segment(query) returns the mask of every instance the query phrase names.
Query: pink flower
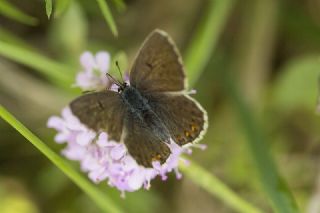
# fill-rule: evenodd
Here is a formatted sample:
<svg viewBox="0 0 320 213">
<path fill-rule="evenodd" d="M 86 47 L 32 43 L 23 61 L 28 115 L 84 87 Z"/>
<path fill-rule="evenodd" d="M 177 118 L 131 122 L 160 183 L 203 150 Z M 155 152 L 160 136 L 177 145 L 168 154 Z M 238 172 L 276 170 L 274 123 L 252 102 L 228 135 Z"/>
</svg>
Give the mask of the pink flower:
<svg viewBox="0 0 320 213">
<path fill-rule="evenodd" d="M 184 153 L 191 154 L 191 147 L 205 148 L 205 146 L 200 144 L 185 146 L 181 147 L 172 140 L 169 146 L 171 154 L 163 165 L 158 162 L 153 162 L 153 168 L 146 168 L 136 163 L 132 156 L 130 156 L 125 145 L 116 141 L 110 140 L 106 132 L 96 133 L 90 130 L 80 122 L 78 118 L 73 115 L 69 107 L 65 107 L 62 111 L 62 117 L 54 116 L 50 117 L 47 124 L 49 128 L 53 128 L 58 132 L 55 138 L 57 143 L 66 143 L 67 145 L 61 153 L 69 159 L 79 161 L 81 166 L 81 170 L 88 173 L 89 178 L 94 182 L 107 181 L 110 186 L 115 187 L 121 191 L 123 196 L 126 191 L 130 192 L 135 191 L 143 187 L 149 190 L 151 180 L 157 176 L 161 176 L 162 180 L 166 180 L 168 173 L 174 171 L 178 180 L 183 176 L 178 170 L 179 161 L 184 159 L 180 156 Z M 109 69 L 109 65 L 110 58 L 108 53 L 98 53 L 95 58 L 91 53 L 86 52 L 81 57 L 81 62 L 85 70 L 80 73 L 77 77 L 77 85 L 83 89 L 98 89 L 103 85 L 106 86 L 109 82 L 104 85 L 106 77 L 105 74 L 97 75 L 93 74 L 93 69 L 97 69 L 103 73 Z M 114 90 L 118 89 L 113 85 L 109 85 Z M 125 80 L 128 81 L 128 76 L 125 76 Z M 185 164 L 188 161 L 184 160 Z"/>
<path fill-rule="evenodd" d="M 76 77 L 76 81 L 75 86 L 77 86 L 83 89 L 83 90 L 104 89 L 109 87 L 110 86 L 110 82 L 109 80 L 106 76 L 106 74 L 109 70 L 110 65 L 110 61 L 111 61 L 109 53 L 105 52 L 98 52 L 94 57 L 93 54 L 89 52 L 85 52 L 81 55 L 80 60 L 83 69 Z"/>
</svg>

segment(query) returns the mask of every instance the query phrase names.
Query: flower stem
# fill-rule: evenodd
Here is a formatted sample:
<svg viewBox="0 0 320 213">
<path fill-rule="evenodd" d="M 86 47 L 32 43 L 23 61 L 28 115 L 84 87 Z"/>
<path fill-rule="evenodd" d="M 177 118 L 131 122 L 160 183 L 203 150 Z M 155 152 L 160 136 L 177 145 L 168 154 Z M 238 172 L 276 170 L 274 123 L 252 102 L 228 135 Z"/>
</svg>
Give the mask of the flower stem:
<svg viewBox="0 0 320 213">
<path fill-rule="evenodd" d="M 97 2 L 101 10 L 106 21 L 109 26 L 111 31 L 116 38 L 118 35 L 118 31 L 114 20 L 109 7 L 106 1 L 104 0 L 97 0 Z"/>
<path fill-rule="evenodd" d="M 74 68 L 54 61 L 42 55 L 42 54 L 31 51 L 26 48 L 22 47 L 18 44 L 11 44 L 7 42 L 0 41 L 0 55 L 8 58 L 16 62 L 18 62 L 34 69 L 51 81 L 56 84 L 70 90 L 70 85 L 73 81 L 72 77 L 71 72 Z"/>
<path fill-rule="evenodd" d="M 3 1 L 0 1 L 0 14 L 7 17 L 19 22 L 25 24 L 33 26 L 38 24 L 39 22 L 39 20 L 38 19 L 27 14 L 20 10 L 16 7 L 9 1 L 5 0 L 1 0 Z"/>
<path fill-rule="evenodd" d="M 290 212 L 291 213 L 299 212 L 298 207 L 294 198 L 284 179 L 278 173 L 277 167 L 269 150 L 266 137 L 257 123 L 248 104 L 243 98 L 236 84 L 234 79 L 231 78 L 229 72 L 220 73 L 220 78 L 226 92 L 228 94 L 237 113 L 245 134 L 246 134 L 248 147 L 256 164 L 256 167 L 260 177 L 260 182 L 271 202 L 273 208 L 275 212 L 284 213 Z"/>
<path fill-rule="evenodd" d="M 119 206 L 114 205 L 114 202 L 105 194 L 100 191 L 91 183 L 81 175 L 73 169 L 71 165 L 69 164 L 58 155 L 54 152 L 43 142 L 28 129 L 20 122 L 9 112 L 0 104 L 0 117 L 2 118 L 14 128 L 39 150 L 53 163 L 65 174 L 77 185 L 100 207 L 103 212 L 113 212 L 117 213 L 123 212 Z"/>
<path fill-rule="evenodd" d="M 195 163 L 188 160 L 189 164 L 187 166 L 183 163 L 181 163 L 179 168 L 183 171 L 185 175 L 195 183 L 200 186 L 211 194 L 217 197 L 226 203 L 235 210 L 239 212 L 248 213 L 261 213 L 261 211 L 240 197 L 229 188 L 226 185 L 213 175 L 205 170 Z"/>
<path fill-rule="evenodd" d="M 195 35 L 186 55 L 186 68 L 187 68 L 191 86 L 195 83 L 204 69 L 216 45 L 219 36 L 225 24 L 227 18 L 231 10 L 234 0 L 217 1 L 211 0 L 209 7 L 208 13 Z M 222 182 L 212 174 L 206 171 L 195 163 L 190 161 L 190 165 L 186 167 L 183 163 L 179 166 L 186 176 L 192 180 L 195 183 L 203 188 L 210 193 L 223 201 L 237 211 L 247 213 L 259 213 L 261 211 L 244 200 L 230 189 Z"/>
<path fill-rule="evenodd" d="M 209 0 L 208 10 L 206 15 L 203 20 L 200 24 L 193 37 L 192 42 L 186 52 L 185 57 L 185 63 L 190 85 L 193 85 L 199 78 L 201 73 L 204 69 L 211 56 L 213 51 L 215 48 L 219 37 L 222 31 L 231 11 L 233 4 L 235 0 Z"/>
<path fill-rule="evenodd" d="M 248 138 L 248 146 L 256 163 L 258 172 L 260 173 L 260 181 L 272 203 L 274 210 L 278 212 L 299 212 L 294 199 L 284 180 L 279 175 L 275 164 L 271 155 L 269 154 L 264 135 L 262 135 L 259 128 L 256 124 L 248 107 L 232 81 L 227 76 L 220 76 L 227 91 L 239 115 L 241 123 Z M 204 20 L 197 31 L 186 55 L 186 67 L 189 72 L 190 84 L 193 85 L 197 80 L 207 63 L 216 45 L 219 36 L 222 30 L 233 4 L 234 0 L 211 0 L 208 13 Z M 249 205 L 230 190 L 211 174 L 207 172 L 200 167 L 192 163 L 190 168 L 181 167 L 185 174 L 196 183 L 211 193 L 223 200 L 234 208 L 242 212 L 260 212 L 253 207 Z M 226 73 L 221 72 L 222 75 Z"/>
</svg>

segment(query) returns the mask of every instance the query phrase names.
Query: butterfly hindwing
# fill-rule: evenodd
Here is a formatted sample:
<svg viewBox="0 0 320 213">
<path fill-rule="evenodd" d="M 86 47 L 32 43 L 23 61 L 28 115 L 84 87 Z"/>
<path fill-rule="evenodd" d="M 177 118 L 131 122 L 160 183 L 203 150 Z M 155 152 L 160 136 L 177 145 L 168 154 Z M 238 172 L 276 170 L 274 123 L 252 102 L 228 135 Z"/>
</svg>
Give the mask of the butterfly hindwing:
<svg viewBox="0 0 320 213">
<path fill-rule="evenodd" d="M 165 131 L 161 131 L 161 127 L 159 122 L 154 122 L 158 120 L 153 113 L 146 115 L 144 119 L 137 118 L 134 114 L 128 113 L 124 122 L 125 133 L 124 134 L 124 142 L 130 155 L 134 158 L 139 165 L 143 165 L 145 167 L 152 167 L 152 161 L 158 161 L 162 164 L 164 163 L 171 153 L 169 148 L 166 143 L 169 143 L 170 138 L 169 133 L 165 133 Z"/>
<path fill-rule="evenodd" d="M 171 38 L 164 32 L 160 30 L 155 30 L 149 35 L 143 44 L 135 60 L 130 73 L 130 84 L 141 91 L 155 92 L 174 91 L 180 91 L 185 89 L 185 75 L 180 54 L 177 49 Z"/>
<path fill-rule="evenodd" d="M 72 112 L 75 116 L 79 118 L 80 122 L 87 126 L 89 128 L 97 132 L 103 131 L 107 132 L 110 138 L 117 141 L 120 141 L 121 136 L 123 128 L 123 120 L 125 111 L 123 102 L 119 94 L 115 92 L 111 91 L 102 91 L 104 92 L 99 92 L 87 94 L 80 97 L 71 102 L 70 107 Z"/>
<path fill-rule="evenodd" d="M 152 94 L 147 95 L 151 109 L 157 114 L 168 129 L 173 139 L 177 144 L 181 146 L 188 143 L 197 142 L 202 136 L 205 132 L 207 127 L 207 114 L 203 108 L 201 107 L 199 103 L 187 95 L 170 94 L 160 93 L 156 93 Z"/>
</svg>

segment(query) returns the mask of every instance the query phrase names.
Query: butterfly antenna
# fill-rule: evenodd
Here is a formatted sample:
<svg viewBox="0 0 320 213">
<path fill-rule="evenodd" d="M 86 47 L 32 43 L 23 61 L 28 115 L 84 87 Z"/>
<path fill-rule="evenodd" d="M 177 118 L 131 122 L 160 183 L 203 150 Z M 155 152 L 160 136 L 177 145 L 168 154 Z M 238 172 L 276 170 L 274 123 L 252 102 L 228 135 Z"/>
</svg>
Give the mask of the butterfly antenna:
<svg viewBox="0 0 320 213">
<path fill-rule="evenodd" d="M 114 83 L 120 87 L 122 86 L 122 84 L 112 76 L 108 73 L 106 73 L 106 74 L 109 79 L 110 80 Z"/>
<path fill-rule="evenodd" d="M 115 63 L 117 67 L 121 77 L 121 78 L 124 83 L 124 79 L 119 65 L 118 61 L 115 61 Z"/>
</svg>

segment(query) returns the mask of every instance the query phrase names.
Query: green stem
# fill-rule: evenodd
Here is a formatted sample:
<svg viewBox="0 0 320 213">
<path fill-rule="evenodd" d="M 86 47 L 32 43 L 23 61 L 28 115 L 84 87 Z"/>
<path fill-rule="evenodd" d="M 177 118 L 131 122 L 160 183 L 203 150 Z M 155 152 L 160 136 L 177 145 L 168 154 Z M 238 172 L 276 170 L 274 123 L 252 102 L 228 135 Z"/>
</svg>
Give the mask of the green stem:
<svg viewBox="0 0 320 213">
<path fill-rule="evenodd" d="M 240 197 L 229 188 L 226 185 L 213 175 L 205 170 L 195 163 L 189 160 L 190 164 L 187 166 L 182 163 L 180 164 L 180 168 L 188 178 L 192 180 L 195 183 L 200 186 L 211 194 L 217 197 L 223 201 L 235 210 L 239 212 L 248 213 L 261 213 L 261 211 Z"/>
<path fill-rule="evenodd" d="M 108 5 L 105 0 L 97 0 L 99 6 L 102 12 L 105 19 L 111 30 L 111 31 L 116 38 L 118 36 L 118 32 L 115 22 L 113 18 L 110 10 Z"/>
<path fill-rule="evenodd" d="M 58 63 L 40 54 L 17 45 L 11 44 L 1 41 L 0 42 L 0 55 L 1 55 L 15 61 L 30 67 L 36 70 L 46 77 L 54 83 L 67 89 L 68 87 L 70 90 L 70 85 L 72 82 L 71 74 L 74 69 L 66 65 Z"/>
<path fill-rule="evenodd" d="M 72 0 L 56 0 L 55 2 L 55 6 L 54 17 L 57 18 L 61 16 L 69 7 L 71 3 Z"/>
<path fill-rule="evenodd" d="M 211 0 L 208 13 L 195 35 L 186 55 L 186 67 L 188 71 L 188 76 L 190 80 L 191 86 L 195 83 L 204 69 L 215 48 L 219 36 L 222 31 L 232 7 L 234 1 L 232 0 L 217 1 Z M 222 182 L 212 174 L 206 171 L 195 163 L 190 161 L 190 165 L 186 166 L 181 163 L 180 168 L 184 173 L 184 174 L 194 182 L 210 193 L 223 201 L 235 210 L 245 213 L 259 213 L 261 211 L 240 197 L 229 188 Z"/>
<path fill-rule="evenodd" d="M 286 213 L 290 212 L 291 213 L 299 212 L 296 202 L 289 189 L 285 181 L 279 175 L 276 166 L 270 153 L 266 142 L 266 138 L 260 129 L 255 120 L 249 107 L 242 97 L 236 85 L 234 79 L 231 78 L 227 72 L 220 73 L 220 78 L 224 87 L 230 98 L 239 117 L 239 120 L 247 137 L 247 142 L 253 158 L 256 164 L 257 169 L 260 177 L 260 181 L 266 193 L 271 201 L 273 207 L 275 212 Z"/>
<path fill-rule="evenodd" d="M 126 9 L 126 5 L 124 1 L 122 0 L 113 0 L 113 2 L 119 12 L 124 12 Z"/>
<path fill-rule="evenodd" d="M 234 0 L 211 0 L 209 4 L 207 14 L 204 18 L 204 21 L 200 22 L 199 28 L 197 29 L 192 42 L 187 51 L 185 57 L 185 63 L 188 74 L 190 84 L 193 85 L 198 79 L 208 62 L 216 46 L 219 37 L 224 27 L 228 17 L 231 11 Z"/>
<path fill-rule="evenodd" d="M 30 25 L 34 25 L 38 24 L 38 19 L 35 18 L 29 15 L 18 9 L 10 3 L 5 0 L 0 0 L 0 14 L 19 22 L 22 23 Z"/>
<path fill-rule="evenodd" d="M 108 212 L 117 213 L 123 212 L 118 206 L 114 205 L 113 201 L 105 194 L 100 191 L 91 183 L 81 175 L 77 172 L 63 159 L 58 155 L 52 151 L 49 147 L 36 136 L 21 123 L 0 104 L 0 117 L 1 117 L 14 128 L 30 142 L 40 151 L 78 186 L 101 208 L 104 212 Z"/>
</svg>

